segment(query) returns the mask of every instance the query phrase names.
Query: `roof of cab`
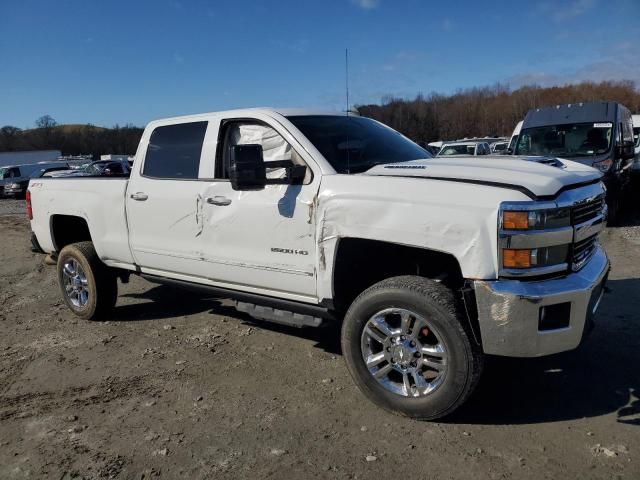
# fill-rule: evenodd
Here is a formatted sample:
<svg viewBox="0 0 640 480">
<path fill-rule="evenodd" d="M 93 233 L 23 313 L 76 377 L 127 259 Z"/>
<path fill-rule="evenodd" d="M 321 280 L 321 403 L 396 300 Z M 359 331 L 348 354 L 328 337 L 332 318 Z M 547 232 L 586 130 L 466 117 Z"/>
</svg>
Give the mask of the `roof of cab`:
<svg viewBox="0 0 640 480">
<path fill-rule="evenodd" d="M 597 121 L 615 123 L 618 109 L 624 108 L 621 104 L 614 102 L 591 102 L 589 103 L 580 103 L 560 105 L 539 108 L 529 110 L 526 115 L 523 124 L 523 128 L 532 128 L 544 126 L 555 125 L 579 123 L 587 123 Z"/>
<path fill-rule="evenodd" d="M 148 125 L 165 124 L 175 122 L 200 121 L 208 117 L 217 116 L 242 117 L 257 113 L 268 114 L 278 114 L 284 116 L 308 116 L 312 115 L 316 116 L 320 115 L 333 116 L 344 116 L 346 112 L 317 110 L 297 108 L 284 108 L 262 107 L 253 107 L 249 108 L 234 109 L 223 111 L 217 111 L 162 118 L 151 121 Z M 350 112 L 350 115 L 358 115 L 354 112 Z"/>
</svg>

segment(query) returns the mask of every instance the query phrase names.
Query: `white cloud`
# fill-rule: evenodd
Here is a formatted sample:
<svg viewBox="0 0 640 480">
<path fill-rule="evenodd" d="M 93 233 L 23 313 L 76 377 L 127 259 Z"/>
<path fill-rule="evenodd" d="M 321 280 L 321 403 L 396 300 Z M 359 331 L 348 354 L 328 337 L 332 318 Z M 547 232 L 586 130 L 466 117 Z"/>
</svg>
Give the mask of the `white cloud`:
<svg viewBox="0 0 640 480">
<path fill-rule="evenodd" d="M 368 10 L 374 9 L 378 7 L 380 3 L 380 0 L 351 0 L 354 4 L 363 9 Z"/>
<path fill-rule="evenodd" d="M 560 22 L 578 17 L 586 13 L 595 7 L 597 0 L 578 0 L 564 1 L 564 2 L 556 0 L 555 2 L 543 2 L 538 5 L 538 10 L 544 15 L 550 16 L 553 21 Z"/>
<path fill-rule="evenodd" d="M 637 82 L 640 77 L 640 55 L 632 51 L 613 57 L 604 57 L 565 72 L 555 73 L 543 70 L 526 72 L 510 77 L 506 82 L 513 88 L 534 84 L 546 87 L 549 86 L 579 83 L 585 81 L 599 82 L 608 81 L 618 81 L 629 80 Z"/>
<path fill-rule="evenodd" d="M 285 41 L 278 39 L 272 39 L 271 42 L 273 45 L 279 48 L 288 50 L 292 52 L 300 54 L 306 52 L 309 46 L 309 40 L 305 38 L 299 38 L 295 39 L 291 39 L 285 42 Z"/>
</svg>

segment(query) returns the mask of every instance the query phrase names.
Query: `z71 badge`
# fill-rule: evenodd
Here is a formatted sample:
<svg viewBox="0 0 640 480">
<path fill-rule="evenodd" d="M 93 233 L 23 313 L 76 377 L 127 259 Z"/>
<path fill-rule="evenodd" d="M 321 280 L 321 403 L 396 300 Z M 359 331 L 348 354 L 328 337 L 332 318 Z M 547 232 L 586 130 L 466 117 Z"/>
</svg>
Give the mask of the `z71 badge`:
<svg viewBox="0 0 640 480">
<path fill-rule="evenodd" d="M 308 251 L 303 250 L 293 249 L 280 248 L 272 247 L 271 250 L 272 252 L 277 253 L 293 254 L 302 255 L 309 255 Z"/>
</svg>

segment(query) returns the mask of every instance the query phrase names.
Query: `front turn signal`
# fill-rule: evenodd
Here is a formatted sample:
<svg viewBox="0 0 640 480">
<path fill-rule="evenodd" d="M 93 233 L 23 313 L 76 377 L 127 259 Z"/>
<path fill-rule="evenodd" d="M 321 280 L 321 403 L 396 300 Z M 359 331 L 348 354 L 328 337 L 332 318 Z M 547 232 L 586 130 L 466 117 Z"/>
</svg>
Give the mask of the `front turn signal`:
<svg viewBox="0 0 640 480">
<path fill-rule="evenodd" d="M 503 249 L 503 268 L 530 268 L 532 265 L 531 257 L 532 249 Z"/>
<path fill-rule="evenodd" d="M 503 229 L 515 230 L 528 229 L 529 227 L 529 212 L 525 211 L 503 211 Z"/>
</svg>

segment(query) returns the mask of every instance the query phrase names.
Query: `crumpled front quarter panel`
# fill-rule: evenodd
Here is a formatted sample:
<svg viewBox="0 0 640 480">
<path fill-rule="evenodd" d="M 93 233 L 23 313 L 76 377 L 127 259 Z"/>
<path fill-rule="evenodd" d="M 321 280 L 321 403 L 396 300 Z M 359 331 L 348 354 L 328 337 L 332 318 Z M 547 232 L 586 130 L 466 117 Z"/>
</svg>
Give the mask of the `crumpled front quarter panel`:
<svg viewBox="0 0 640 480">
<path fill-rule="evenodd" d="M 531 200 L 518 191 L 481 185 L 418 178 L 358 175 L 328 175 L 323 177 L 316 215 L 318 250 L 319 293 L 321 298 L 332 298 L 331 279 L 338 242 L 342 238 L 360 238 L 387 242 L 428 249 L 451 254 L 457 259 L 464 277 L 472 279 L 493 279 L 497 277 L 497 214 L 501 201 Z"/>
</svg>

